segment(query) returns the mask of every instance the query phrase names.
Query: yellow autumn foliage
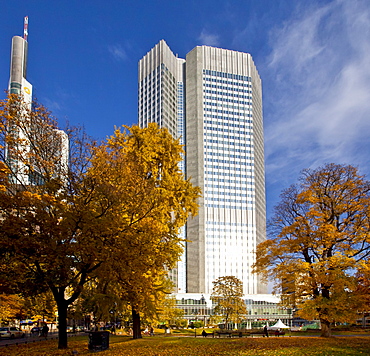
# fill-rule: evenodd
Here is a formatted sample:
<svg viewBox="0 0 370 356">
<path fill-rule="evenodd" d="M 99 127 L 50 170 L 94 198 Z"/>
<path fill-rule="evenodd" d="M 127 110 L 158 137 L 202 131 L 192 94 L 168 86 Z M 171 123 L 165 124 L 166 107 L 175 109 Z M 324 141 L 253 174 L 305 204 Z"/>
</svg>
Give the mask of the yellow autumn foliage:
<svg viewBox="0 0 370 356">
<path fill-rule="evenodd" d="M 67 133 L 60 132 L 56 121 L 45 107 L 36 103 L 31 108 L 18 96 L 12 94 L 6 100 L 0 101 L 0 145 L 7 148 L 0 151 L 0 248 L 3 253 L 0 263 L 0 283 L 9 289 L 31 295 L 49 290 L 57 303 L 59 317 L 60 347 L 67 347 L 66 327 L 67 307 L 76 302 L 89 278 L 98 278 L 100 270 L 122 285 L 120 296 L 127 299 L 138 308 L 145 309 L 146 294 L 155 294 L 164 289 L 165 277 L 169 269 L 174 267 L 182 251 L 183 242 L 176 234 L 189 216 L 197 213 L 197 199 L 200 193 L 184 176 L 177 165 L 181 160 L 182 148 L 178 141 L 173 139 L 167 130 L 151 125 L 146 129 L 135 127 L 118 130 L 106 141 L 99 145 L 78 128 L 67 128 Z"/>
<path fill-rule="evenodd" d="M 360 175 L 355 167 L 343 165 L 328 164 L 315 170 L 304 170 L 299 184 L 293 185 L 281 193 L 281 202 L 275 207 L 274 214 L 269 225 L 269 240 L 260 244 L 257 248 L 257 256 L 254 271 L 263 275 L 266 280 L 271 279 L 276 281 L 276 290 L 283 293 L 283 302 L 298 309 L 298 314 L 307 319 L 320 319 L 324 336 L 330 336 L 330 324 L 334 322 L 351 322 L 357 317 L 357 313 L 368 308 L 367 301 L 370 296 L 360 292 L 359 279 L 354 274 L 367 264 L 370 251 L 370 182 Z"/>
</svg>

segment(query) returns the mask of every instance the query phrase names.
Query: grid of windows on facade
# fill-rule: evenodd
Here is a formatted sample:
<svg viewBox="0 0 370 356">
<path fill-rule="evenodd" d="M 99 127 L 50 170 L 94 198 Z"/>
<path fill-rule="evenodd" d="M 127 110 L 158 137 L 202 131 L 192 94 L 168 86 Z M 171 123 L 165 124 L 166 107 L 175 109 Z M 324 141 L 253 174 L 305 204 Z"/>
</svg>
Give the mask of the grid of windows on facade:
<svg viewBox="0 0 370 356">
<path fill-rule="evenodd" d="M 243 236 L 252 234 L 254 230 L 254 225 L 250 224 L 234 222 L 211 221 L 210 221 L 206 221 L 206 231 L 208 236 L 213 233 L 219 237 L 224 239 L 225 235 L 233 235 L 237 234 L 239 236 Z"/>
<path fill-rule="evenodd" d="M 157 68 L 141 81 L 139 85 L 139 119 L 141 127 L 146 127 L 151 122 L 155 122 L 161 127 L 166 127 L 173 136 L 177 137 L 177 129 L 176 125 L 177 119 L 177 83 L 174 76 L 164 64 L 161 64 L 161 66 Z"/>
<path fill-rule="evenodd" d="M 185 148 L 185 142 L 184 107 L 184 87 L 183 82 L 177 82 L 177 106 L 178 128 L 177 126 L 179 140 L 181 145 Z M 178 282 L 177 287 L 179 291 L 186 291 L 186 254 L 185 249 L 177 265 Z M 185 172 L 185 162 L 186 156 L 182 153 L 182 160 L 179 164 L 179 169 L 183 172 Z M 186 239 L 186 228 L 184 225 L 180 230 L 179 237 L 184 240 Z"/>
<path fill-rule="evenodd" d="M 184 118 L 184 87 L 182 82 L 178 82 L 177 85 L 177 101 L 178 109 L 177 107 L 178 127 L 178 136 L 180 139 L 180 143 L 183 144 L 185 143 L 185 139 Z"/>
<path fill-rule="evenodd" d="M 289 309 L 279 306 L 278 301 L 274 302 L 265 301 L 261 300 L 245 299 L 246 309 L 247 307 L 247 313 L 244 320 L 240 325 L 241 326 L 249 329 L 255 327 L 263 327 L 268 322 L 276 322 L 279 318 L 288 325 L 292 325 L 293 313 L 292 309 Z M 214 305 L 208 303 L 208 305 L 204 299 L 187 299 L 184 298 L 176 300 L 176 306 L 184 311 L 184 317 L 191 320 L 197 317 L 207 317 L 207 319 L 199 319 L 202 320 L 209 320 L 208 318 L 214 314 L 213 311 Z"/>
<path fill-rule="evenodd" d="M 176 304 L 177 308 L 182 309 L 184 312 L 184 316 L 190 317 L 202 315 L 212 315 L 212 312 L 213 308 L 208 306 L 204 298 L 198 299 L 187 299 L 183 298 L 180 300 L 176 300 Z"/>
<path fill-rule="evenodd" d="M 140 125 L 145 128 L 150 122 L 155 122 L 159 125 L 161 125 L 160 118 L 160 72 L 157 67 L 156 69 L 143 79 L 139 84 L 139 113 Z"/>
<path fill-rule="evenodd" d="M 209 207 L 248 210 L 252 210 L 255 196 L 252 190 L 254 186 L 253 132 L 251 85 L 251 77 L 209 70 L 203 70 L 204 131 L 205 177 L 205 205 Z"/>
<path fill-rule="evenodd" d="M 191 306 L 177 306 L 178 309 L 182 309 L 184 312 L 184 317 L 192 319 L 193 317 L 206 316 L 210 316 L 213 314 L 213 310 L 214 309 L 203 306 L 189 307 Z"/>
<path fill-rule="evenodd" d="M 246 278 L 248 278 L 248 271 L 253 263 L 247 258 L 248 252 L 254 249 L 255 243 L 254 239 L 245 237 L 254 235 L 255 228 L 252 223 L 232 221 L 219 221 L 206 221 L 205 229 L 206 237 L 205 243 L 206 253 L 206 257 L 208 261 L 207 272 L 207 277 L 211 283 L 221 275 L 234 275 L 243 280 L 243 283 L 247 283 Z M 244 250 L 246 254 L 239 253 Z M 232 260 L 228 256 L 233 256 Z"/>
<path fill-rule="evenodd" d="M 181 300 L 179 299 L 176 300 L 176 304 L 179 305 L 202 305 L 206 304 L 205 300 L 201 298 L 199 299 L 188 299 L 182 298 Z"/>
<path fill-rule="evenodd" d="M 173 75 L 166 66 L 162 62 L 161 67 L 161 103 L 162 105 L 161 110 L 161 114 L 163 122 L 163 126 L 167 128 L 174 138 L 177 134 L 177 81 Z"/>
<path fill-rule="evenodd" d="M 256 301 L 249 299 L 245 300 L 245 301 L 248 313 L 248 315 L 291 315 L 292 313 L 292 309 L 288 308 L 284 308 L 280 306 L 276 303 L 265 301 Z"/>
</svg>

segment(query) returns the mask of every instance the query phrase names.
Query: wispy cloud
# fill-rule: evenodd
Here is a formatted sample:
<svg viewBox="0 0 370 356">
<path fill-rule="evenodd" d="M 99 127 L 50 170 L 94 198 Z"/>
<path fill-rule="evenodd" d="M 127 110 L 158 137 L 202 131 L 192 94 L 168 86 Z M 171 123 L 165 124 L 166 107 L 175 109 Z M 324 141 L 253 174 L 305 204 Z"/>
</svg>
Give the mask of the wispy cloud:
<svg viewBox="0 0 370 356">
<path fill-rule="evenodd" d="M 61 110 L 62 107 L 60 103 L 47 97 L 44 97 L 43 100 L 43 104 L 55 115 L 54 113 Z"/>
<path fill-rule="evenodd" d="M 108 50 L 115 60 L 119 61 L 123 61 L 127 60 L 128 56 L 126 51 L 121 44 L 115 44 L 117 45 L 112 45 L 108 46 Z"/>
<path fill-rule="evenodd" d="M 217 35 L 212 34 L 203 29 L 201 33 L 198 38 L 202 45 L 213 46 L 219 46 L 220 42 L 219 41 L 219 36 Z"/>
<path fill-rule="evenodd" d="M 279 28 L 275 28 L 270 37 L 272 50 L 264 69 L 265 73 L 264 83 L 269 96 L 264 102 L 269 108 L 266 117 L 265 137 L 266 157 L 266 172 L 271 185 L 278 179 L 283 184 L 293 182 L 301 169 L 320 165 L 327 162 L 344 163 L 358 165 L 361 171 L 368 174 L 370 143 L 369 137 L 370 127 L 370 9 L 366 0 L 335 0 L 324 6 L 318 6 L 299 10 L 296 15 Z"/>
</svg>

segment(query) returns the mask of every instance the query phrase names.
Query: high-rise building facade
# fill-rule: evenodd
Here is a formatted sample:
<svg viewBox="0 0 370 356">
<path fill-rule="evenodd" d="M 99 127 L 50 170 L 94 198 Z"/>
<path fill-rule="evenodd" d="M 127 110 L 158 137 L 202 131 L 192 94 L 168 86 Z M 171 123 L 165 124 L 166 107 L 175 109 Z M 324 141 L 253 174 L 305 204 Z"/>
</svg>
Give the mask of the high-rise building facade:
<svg viewBox="0 0 370 356">
<path fill-rule="evenodd" d="M 21 96 L 24 103 L 24 110 L 31 110 L 32 98 L 32 86 L 26 79 L 27 68 L 28 46 L 27 37 L 14 36 L 12 39 L 11 52 L 10 74 L 8 92 L 11 94 L 16 94 Z M 22 152 L 24 156 L 29 152 L 30 144 L 29 146 L 27 135 L 24 130 L 10 126 L 9 131 L 11 134 L 20 139 L 24 143 L 11 147 L 7 147 L 6 154 L 7 161 L 13 173 L 12 179 L 14 183 L 29 184 L 30 182 L 28 168 L 19 158 L 19 152 Z M 28 24 L 28 18 L 26 17 L 24 22 Z"/>
<path fill-rule="evenodd" d="M 185 145 L 185 129 L 184 125 L 185 109 L 184 74 L 185 60 L 176 57 L 172 52 L 166 43 L 162 40 L 144 57 L 139 61 L 139 92 L 138 96 L 139 124 L 140 127 L 145 127 L 151 122 L 155 122 L 161 127 L 166 127 L 173 136 L 181 139 L 181 144 Z M 170 272 L 170 278 L 175 284 L 176 291 L 183 293 L 186 291 L 186 249 L 184 254 L 178 264 L 177 268 Z M 180 233 L 182 238 L 186 240 L 186 228 L 184 227 Z M 181 168 L 185 173 L 185 158 L 181 164 Z"/>
<path fill-rule="evenodd" d="M 15 143 L 6 146 L 5 155 L 5 159 L 11 172 L 11 180 L 13 183 L 26 185 L 37 185 L 43 183 L 42 176 L 43 172 L 41 167 L 36 167 L 32 160 L 32 156 L 30 140 L 35 140 L 42 131 L 35 120 L 31 120 L 32 102 L 32 85 L 26 80 L 28 56 L 28 17 L 24 17 L 24 37 L 16 36 L 12 38 L 11 50 L 10 75 L 8 90 L 9 93 L 19 95 L 22 101 L 20 105 L 19 114 L 21 119 L 17 123 L 10 121 L 7 128 L 8 134 L 13 135 Z M 49 136 L 50 144 L 48 148 L 49 153 L 60 158 L 56 171 L 65 176 L 67 171 L 68 162 L 69 142 L 67 134 L 63 130 L 51 129 L 44 135 Z"/>
<path fill-rule="evenodd" d="M 256 245 L 265 239 L 265 193 L 262 94 L 261 81 L 250 54 L 206 46 L 197 47 L 187 54 L 186 61 L 175 56 L 164 41 L 160 41 L 139 63 L 139 125 L 143 127 L 150 122 L 156 122 L 162 127 L 166 127 L 176 137 L 182 137 L 185 148 L 184 171 L 194 184 L 200 187 L 203 193 L 200 203 L 199 214 L 189 220 L 183 233 L 188 241 L 185 253 L 177 271 L 177 292 L 200 293 L 212 293 L 213 281 L 222 276 L 235 276 L 243 282 L 244 294 L 266 293 L 266 285 L 260 282 L 258 275 L 252 274 L 251 267 L 255 259 Z"/>
<path fill-rule="evenodd" d="M 32 101 L 32 86 L 26 79 L 27 65 L 28 43 L 25 39 L 19 36 L 15 36 L 12 38 L 11 57 L 10 77 L 9 84 L 9 89 L 8 87 L 10 93 L 21 94 L 23 95 L 25 101 L 30 102 Z"/>
</svg>

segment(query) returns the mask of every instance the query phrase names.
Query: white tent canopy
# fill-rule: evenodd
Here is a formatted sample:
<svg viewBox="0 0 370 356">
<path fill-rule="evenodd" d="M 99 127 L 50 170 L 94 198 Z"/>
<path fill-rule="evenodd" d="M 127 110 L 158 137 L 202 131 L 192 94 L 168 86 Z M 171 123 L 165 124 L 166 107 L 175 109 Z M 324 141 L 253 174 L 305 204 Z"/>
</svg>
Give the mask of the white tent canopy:
<svg viewBox="0 0 370 356">
<path fill-rule="evenodd" d="M 289 329 L 290 327 L 286 325 L 279 319 L 277 323 L 269 327 L 270 330 L 283 329 Z"/>
</svg>

